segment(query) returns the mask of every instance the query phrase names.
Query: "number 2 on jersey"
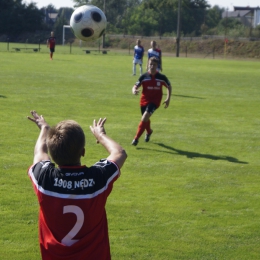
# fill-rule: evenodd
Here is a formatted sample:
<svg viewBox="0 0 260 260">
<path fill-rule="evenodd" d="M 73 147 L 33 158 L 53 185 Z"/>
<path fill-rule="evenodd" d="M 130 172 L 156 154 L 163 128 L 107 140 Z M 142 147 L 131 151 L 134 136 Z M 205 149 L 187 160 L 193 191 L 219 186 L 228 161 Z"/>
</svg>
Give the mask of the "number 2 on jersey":
<svg viewBox="0 0 260 260">
<path fill-rule="evenodd" d="M 76 222 L 74 226 L 70 231 L 61 241 L 61 243 L 67 246 L 70 246 L 77 242 L 79 240 L 73 240 L 73 239 L 80 230 L 84 222 L 84 214 L 81 208 L 77 206 L 73 205 L 63 206 L 63 214 L 70 213 L 71 213 L 75 214 L 77 218 Z"/>
</svg>

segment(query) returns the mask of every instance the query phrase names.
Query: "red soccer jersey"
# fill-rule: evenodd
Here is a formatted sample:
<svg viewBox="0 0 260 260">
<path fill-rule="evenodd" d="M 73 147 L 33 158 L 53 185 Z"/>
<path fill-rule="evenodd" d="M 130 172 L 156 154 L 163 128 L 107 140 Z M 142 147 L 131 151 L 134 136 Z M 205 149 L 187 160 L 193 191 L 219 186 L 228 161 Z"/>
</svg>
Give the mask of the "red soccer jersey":
<svg viewBox="0 0 260 260">
<path fill-rule="evenodd" d="M 114 181 L 120 176 L 120 170 L 113 162 L 105 160 L 101 160 L 90 168 L 84 166 L 55 168 L 54 164 L 49 161 L 42 161 L 30 167 L 28 173 L 31 179 L 40 205 L 39 222 L 39 233 L 40 247 L 43 260 L 80 260 L 84 259 L 97 260 L 111 260 L 110 251 L 107 221 L 105 207 L 106 201 L 112 189 Z"/>
<path fill-rule="evenodd" d="M 48 38 L 49 49 L 50 48 L 55 48 L 56 38 L 55 37 L 52 37 Z"/>
<path fill-rule="evenodd" d="M 158 72 L 154 75 L 152 75 L 148 72 L 147 72 L 141 76 L 138 81 L 135 85 L 138 87 L 142 86 L 143 87 L 140 101 L 140 106 L 145 106 L 149 104 L 150 103 L 155 103 L 157 109 L 160 105 L 163 93 L 162 88 L 164 85 L 167 89 L 169 85 L 170 87 L 170 82 L 166 76 Z"/>
</svg>

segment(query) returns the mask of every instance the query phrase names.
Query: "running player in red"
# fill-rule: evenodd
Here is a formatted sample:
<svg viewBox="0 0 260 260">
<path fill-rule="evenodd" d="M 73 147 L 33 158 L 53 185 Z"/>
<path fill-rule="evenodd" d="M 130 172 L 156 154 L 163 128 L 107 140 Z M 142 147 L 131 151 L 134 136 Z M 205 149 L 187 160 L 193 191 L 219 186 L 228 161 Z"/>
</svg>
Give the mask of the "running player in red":
<svg viewBox="0 0 260 260">
<path fill-rule="evenodd" d="M 39 116 L 36 111 L 31 111 L 32 117 L 27 118 L 33 122 L 40 128 L 40 133 L 34 149 L 34 156 L 33 165 L 29 168 L 28 173 L 31 180 L 40 205 L 39 220 L 39 237 L 42 260 L 80 260 L 84 259 L 93 260 L 111 260 L 110 251 L 107 220 L 105 207 L 107 199 L 113 187 L 113 183 L 117 180 L 120 175 L 120 169 L 123 165 L 127 156 L 123 148 L 116 142 L 106 135 L 104 127 L 106 119 L 100 119 L 97 123 L 94 119 L 93 126 L 90 126 L 91 131 L 96 139 L 109 153 L 108 157 L 99 161 L 90 167 L 81 164 L 81 157 L 85 155 L 85 136 L 81 127 L 74 120 L 65 120 L 50 128 L 43 116 Z M 56 167 L 49 157 L 48 152 L 53 160 L 59 167 Z"/>
<path fill-rule="evenodd" d="M 172 90 L 170 82 L 166 76 L 158 72 L 157 69 L 159 60 L 155 57 L 149 58 L 148 67 L 149 68 L 148 72 L 144 73 L 135 84 L 132 89 L 132 93 L 136 96 L 139 92 L 139 87 L 142 86 L 142 92 L 140 101 L 141 111 L 142 117 L 140 122 L 135 136 L 131 144 L 135 146 L 138 144 L 139 139 L 146 129 L 145 142 L 149 142 L 151 134 L 154 132 L 151 128 L 150 118 L 156 109 L 160 106 L 162 98 L 163 93 L 162 88 L 164 85 L 167 89 L 167 97 L 163 103 L 165 108 L 169 106 L 171 95 L 171 90 Z"/>
<path fill-rule="evenodd" d="M 50 36 L 47 40 L 47 46 L 50 50 L 50 59 L 53 60 L 53 54 L 55 51 L 56 38 L 54 36 L 54 32 L 51 32 L 51 38 Z"/>
</svg>

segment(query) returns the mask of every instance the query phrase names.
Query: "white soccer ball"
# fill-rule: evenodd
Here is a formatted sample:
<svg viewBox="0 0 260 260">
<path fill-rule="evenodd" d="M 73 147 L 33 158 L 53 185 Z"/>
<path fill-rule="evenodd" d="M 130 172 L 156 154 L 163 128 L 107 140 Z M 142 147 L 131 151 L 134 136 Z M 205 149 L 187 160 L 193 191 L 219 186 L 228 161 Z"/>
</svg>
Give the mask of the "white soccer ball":
<svg viewBox="0 0 260 260">
<path fill-rule="evenodd" d="M 70 20 L 70 26 L 75 36 L 80 39 L 84 41 L 90 41 L 95 40 L 101 37 L 104 33 L 106 28 L 107 22 L 106 16 L 105 15 L 102 10 L 95 6 L 91 5 L 85 5 L 78 7 L 72 14 Z"/>
</svg>

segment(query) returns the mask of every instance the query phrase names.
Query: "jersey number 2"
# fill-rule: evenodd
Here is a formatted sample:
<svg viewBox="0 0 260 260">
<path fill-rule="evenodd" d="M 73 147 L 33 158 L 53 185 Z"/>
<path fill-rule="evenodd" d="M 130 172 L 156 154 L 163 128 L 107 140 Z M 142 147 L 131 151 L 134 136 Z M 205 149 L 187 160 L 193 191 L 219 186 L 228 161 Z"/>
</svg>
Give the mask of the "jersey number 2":
<svg viewBox="0 0 260 260">
<path fill-rule="evenodd" d="M 70 231 L 61 241 L 61 243 L 67 246 L 70 246 L 77 242 L 79 240 L 73 240 L 73 239 L 80 230 L 83 224 L 84 220 L 84 214 L 81 208 L 77 206 L 73 205 L 63 206 L 63 214 L 70 213 L 71 213 L 75 214 L 77 218 L 76 222 L 74 226 Z"/>
</svg>

